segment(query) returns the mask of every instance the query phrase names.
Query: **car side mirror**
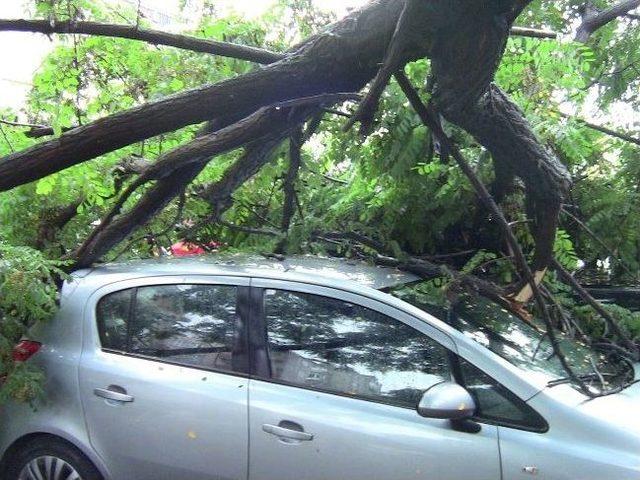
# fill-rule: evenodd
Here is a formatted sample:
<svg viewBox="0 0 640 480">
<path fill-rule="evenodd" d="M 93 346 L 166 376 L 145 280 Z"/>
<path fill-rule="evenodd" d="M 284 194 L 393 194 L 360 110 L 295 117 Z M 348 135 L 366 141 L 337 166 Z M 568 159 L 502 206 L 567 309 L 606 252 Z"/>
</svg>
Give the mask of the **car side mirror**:
<svg viewBox="0 0 640 480">
<path fill-rule="evenodd" d="M 472 418 L 476 411 L 476 405 L 474 399 L 464 387 L 452 382 L 442 382 L 431 387 L 425 391 L 417 407 L 418 415 L 428 418 L 455 420 L 462 420 Z"/>
</svg>

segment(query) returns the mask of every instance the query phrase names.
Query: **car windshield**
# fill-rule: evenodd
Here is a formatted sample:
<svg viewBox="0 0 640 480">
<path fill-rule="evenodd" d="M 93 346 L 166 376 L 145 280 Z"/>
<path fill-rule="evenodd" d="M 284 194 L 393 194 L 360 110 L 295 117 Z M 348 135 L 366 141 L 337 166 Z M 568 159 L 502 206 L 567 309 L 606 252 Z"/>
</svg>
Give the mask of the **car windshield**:
<svg viewBox="0 0 640 480">
<path fill-rule="evenodd" d="M 550 386 L 571 382 L 566 371 L 555 353 L 546 333 L 542 322 L 534 318 L 529 324 L 495 303 L 481 296 L 460 295 L 450 307 L 438 303 L 436 296 L 421 289 L 421 284 L 415 284 L 392 288 L 389 293 L 444 321 L 461 332 L 519 368 L 528 372 L 535 372 L 547 376 Z M 602 393 L 617 390 L 633 381 L 634 373 L 632 364 L 618 355 L 605 355 L 594 350 L 589 346 L 561 333 L 557 333 L 560 350 L 564 355 L 573 371 L 590 389 Z"/>
</svg>

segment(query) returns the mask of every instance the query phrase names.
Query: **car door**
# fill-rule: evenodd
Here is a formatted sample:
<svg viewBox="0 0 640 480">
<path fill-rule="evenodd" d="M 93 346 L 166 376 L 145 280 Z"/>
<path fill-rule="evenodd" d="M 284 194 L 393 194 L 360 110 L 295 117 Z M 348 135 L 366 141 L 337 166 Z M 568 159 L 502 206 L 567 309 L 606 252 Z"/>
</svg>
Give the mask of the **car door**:
<svg viewBox="0 0 640 480">
<path fill-rule="evenodd" d="M 454 345 L 446 335 L 424 323 L 381 303 L 341 291 L 302 284 L 253 279 L 254 291 L 262 292 L 263 301 L 252 307 L 255 325 L 265 345 L 264 365 L 255 372 L 250 382 L 250 443 L 249 476 L 251 480 L 298 480 L 347 479 L 351 480 L 456 479 L 499 479 L 501 475 L 496 426 L 486 425 L 476 434 L 454 430 L 448 420 L 421 418 L 415 410 L 423 391 L 436 383 L 453 379 L 449 361 Z"/>
<path fill-rule="evenodd" d="M 248 295 L 249 279 L 219 278 L 212 280 L 173 278 L 156 279 L 111 285 L 95 293 L 86 307 L 86 331 L 80 369 L 81 397 L 92 446 L 105 462 L 114 480 L 246 479 L 248 455 L 247 397 L 248 393 L 246 336 L 243 325 L 245 299 Z"/>
</svg>

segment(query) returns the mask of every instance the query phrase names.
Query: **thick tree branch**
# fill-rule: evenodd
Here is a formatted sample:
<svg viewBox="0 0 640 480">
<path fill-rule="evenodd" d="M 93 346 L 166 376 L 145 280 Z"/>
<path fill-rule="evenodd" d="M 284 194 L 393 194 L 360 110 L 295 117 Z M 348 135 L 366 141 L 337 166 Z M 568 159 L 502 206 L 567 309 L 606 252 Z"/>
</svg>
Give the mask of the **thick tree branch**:
<svg viewBox="0 0 640 480">
<path fill-rule="evenodd" d="M 384 54 L 403 4 L 401 0 L 388 0 L 383 2 L 373 2 L 293 49 L 286 60 L 223 82 L 188 91 L 107 117 L 69 131 L 56 138 L 0 159 L 0 192 L 35 180 L 127 145 L 188 125 L 223 118 L 226 125 L 247 116 L 264 106 L 295 98 L 321 94 L 360 90 L 374 75 Z"/>
<path fill-rule="evenodd" d="M 361 133 L 366 134 L 370 131 L 380 98 L 394 72 L 404 65 L 407 61 L 407 53 L 418 48 L 425 48 L 425 55 L 428 50 L 425 45 L 418 45 L 424 41 L 424 34 L 416 34 L 417 25 L 424 25 L 423 18 L 429 13 L 429 6 L 422 0 L 405 0 L 405 4 L 398 21 L 380 69 L 375 77 L 367 94 L 359 105 L 357 110 L 346 123 L 344 127 L 345 131 L 349 129 L 357 122 L 361 121 Z"/>
<path fill-rule="evenodd" d="M 192 141 L 165 154 L 155 162 L 149 164 L 133 182 L 128 186 L 108 212 L 78 250 L 76 255 L 82 257 L 86 249 L 93 245 L 94 240 L 101 232 L 109 227 L 112 221 L 121 211 L 125 203 L 138 188 L 151 181 L 168 178 L 189 165 L 196 164 L 201 167 L 198 171 L 202 169 L 211 158 L 219 154 L 239 147 L 255 139 L 266 135 L 270 130 L 274 112 L 286 116 L 290 113 L 286 111 L 279 112 L 275 109 L 264 108 L 244 120 L 218 131 L 199 137 Z"/>
<path fill-rule="evenodd" d="M 247 116 L 264 106 L 293 98 L 345 91 L 359 91 L 377 73 L 387 51 L 404 5 L 404 0 L 375 0 L 290 50 L 286 59 L 249 73 L 214 85 L 209 85 L 137 107 L 64 132 L 61 136 L 0 159 L 0 192 L 33 181 L 120 148 L 185 126 L 215 119 L 229 124 Z M 436 31 L 442 30 L 442 42 L 448 35 L 444 33 L 459 22 L 475 16 L 483 8 L 439 0 L 423 18 L 423 24 L 416 25 L 414 47 L 405 53 L 404 62 L 424 57 L 426 47 L 437 37 Z M 493 28 L 495 16 L 490 15 L 489 23 L 471 33 L 478 45 L 482 43 L 478 37 L 484 27 Z M 139 35 L 139 29 L 128 33 Z M 41 25 L 43 30 L 50 28 Z"/>
<path fill-rule="evenodd" d="M 165 45 L 192 51 L 212 54 L 265 64 L 273 63 L 284 58 L 284 54 L 269 51 L 264 49 L 205 39 L 187 35 L 173 34 L 157 30 L 145 29 L 134 26 L 102 23 L 86 21 L 70 21 L 7 19 L 0 19 L 0 31 L 14 31 L 31 32 L 47 34 L 78 34 L 124 38 L 142 41 L 157 45 Z"/>
<path fill-rule="evenodd" d="M 518 36 L 534 38 L 551 39 L 558 39 L 558 33 L 548 30 L 531 28 L 527 27 L 512 27 L 509 33 L 513 36 Z"/>
<path fill-rule="evenodd" d="M 584 43 L 588 41 L 591 35 L 597 30 L 619 17 L 627 14 L 632 10 L 640 6 L 640 0 L 624 0 L 604 10 L 600 11 L 593 9 L 588 5 L 585 6 L 581 25 L 578 28 L 576 35 L 576 41 Z"/>
<path fill-rule="evenodd" d="M 470 181 L 480 199 L 485 205 L 497 218 L 501 228 L 514 255 L 515 262 L 521 274 L 525 276 L 528 266 L 527 262 L 518 242 L 501 210 L 495 202 L 487 189 L 479 179 L 459 150 L 446 135 L 442 129 L 438 116 L 423 103 L 417 92 L 403 72 L 396 72 L 396 78 L 398 83 L 414 109 L 418 114 L 425 125 L 437 138 L 448 154 L 451 154 Z"/>
<path fill-rule="evenodd" d="M 247 146 L 243 156 L 228 169 L 220 180 L 204 187 L 199 195 L 211 204 L 212 213 L 204 220 L 189 231 L 197 231 L 203 224 L 214 223 L 230 227 L 222 221 L 222 215 L 233 205 L 233 193 L 258 172 L 261 167 L 268 163 L 273 152 L 284 140 L 287 134 L 287 129 L 274 127 L 271 137 Z M 317 126 L 324 108 L 312 115 L 307 129 L 299 140 L 299 144 L 308 139 Z M 299 134 L 301 126 L 298 126 L 294 131 L 294 136 Z M 243 226 L 245 233 L 252 233 Z M 261 229 L 259 234 L 266 234 Z M 235 226 L 236 231 L 241 227 Z M 268 232 L 275 232 L 275 230 L 268 230 Z M 282 236 L 276 232 L 276 236 Z M 267 220 L 261 217 L 263 221 Z"/>
<path fill-rule="evenodd" d="M 214 156 L 265 136 L 269 136 L 276 125 L 288 129 L 304 120 L 310 113 L 317 110 L 318 104 L 331 103 L 329 99 L 343 99 L 344 95 L 316 97 L 289 102 L 289 108 L 278 106 L 262 109 L 243 121 L 199 138 L 166 154 L 148 167 L 126 190 L 92 233 L 71 257 L 76 268 L 89 265 L 100 258 L 137 228 L 143 225 L 161 210 L 193 180 Z M 157 183 L 144 194 L 140 201 L 128 212 L 124 214 L 120 213 L 125 202 L 138 187 L 154 179 Z"/>
<path fill-rule="evenodd" d="M 533 267 L 537 272 L 542 272 L 547 266 L 552 255 L 561 203 L 568 192 L 571 184 L 571 178 L 565 166 L 539 142 L 524 115 L 516 105 L 496 85 L 490 85 L 478 101 L 467 105 L 453 108 L 439 96 L 435 97 L 439 111 L 443 112 L 444 116 L 473 135 L 491 154 L 496 165 L 508 169 L 508 175 L 515 175 L 521 178 L 525 183 L 528 215 L 533 221 L 533 233 L 536 246 Z"/>
<path fill-rule="evenodd" d="M 24 133 L 25 136 L 31 138 L 39 138 L 47 136 L 50 136 L 55 134 L 54 128 L 49 126 L 34 126 Z M 77 127 L 75 125 L 70 127 L 62 127 L 60 132 L 66 132 Z"/>
<path fill-rule="evenodd" d="M 211 213 L 203 223 L 220 223 L 223 214 L 233 205 L 233 193 L 258 172 L 270 159 L 273 152 L 285 138 L 285 131 L 275 132 L 271 138 L 261 140 L 247 146 L 244 153 L 223 175 L 221 179 L 204 187 L 199 195 L 211 205 Z M 192 230 L 196 230 L 202 225 L 198 225 Z"/>
</svg>

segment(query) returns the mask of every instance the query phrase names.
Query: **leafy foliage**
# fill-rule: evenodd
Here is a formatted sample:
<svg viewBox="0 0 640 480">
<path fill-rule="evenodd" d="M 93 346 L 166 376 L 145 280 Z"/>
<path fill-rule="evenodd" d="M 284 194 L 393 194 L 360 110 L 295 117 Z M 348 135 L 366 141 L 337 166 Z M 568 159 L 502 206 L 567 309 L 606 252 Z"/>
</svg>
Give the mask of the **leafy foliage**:
<svg viewBox="0 0 640 480">
<path fill-rule="evenodd" d="M 64 278 L 61 268 L 63 262 L 46 259 L 39 251 L 26 247 L 15 247 L 0 241 L 0 377 L 6 378 L 0 393 L 0 403 L 9 398 L 25 401 L 32 401 L 40 391 L 40 383 L 43 379 L 42 373 L 27 364 L 17 363 L 12 360 L 13 347 L 28 328 L 38 321 L 46 321 L 56 313 L 57 288 L 56 283 L 57 278 Z"/>
<path fill-rule="evenodd" d="M 233 204 L 224 216 L 224 224 L 206 223 L 193 230 L 211 210 L 199 194 L 204 186 L 219 180 L 241 152 L 232 152 L 215 158 L 186 192 L 184 206 L 175 201 L 122 247 L 110 252 L 106 260 L 154 255 L 185 237 L 228 244 L 229 249 L 271 251 L 286 236 L 286 252 L 349 253 L 345 246 L 313 241 L 314 233 L 332 231 L 358 232 L 378 241 L 397 255 L 442 256 L 463 272 L 483 275 L 507 285 L 515 280 L 509 251 L 494 221 L 480 205 L 472 188 L 457 166 L 439 151 L 438 146 L 397 87 L 392 81 L 382 98 L 374 133 L 364 141 L 353 131 L 343 133 L 344 116 L 328 112 L 315 133 L 302 148 L 302 166 L 296 184 L 296 209 L 291 230 L 279 236 L 250 234 L 232 226 L 277 231 L 283 216 L 283 183 L 289 164 L 286 144 L 275 150 L 270 162 L 233 194 Z M 511 37 L 495 81 L 512 96 L 534 125 L 541 140 L 568 166 L 575 183 L 556 238 L 555 254 L 561 264 L 571 271 L 599 268 L 606 271 L 608 282 L 635 283 L 640 277 L 640 147 L 592 129 L 580 119 L 626 131 L 640 138 L 640 28 L 628 28 L 634 20 L 622 18 L 597 31 L 586 46 L 571 41 L 583 0 L 542 1 L 534 2 L 519 20 L 522 25 L 556 30 L 562 34 L 560 41 Z M 113 203 L 131 177 L 119 175 L 123 159 L 135 156 L 152 162 L 161 154 L 192 139 L 201 126 L 193 126 L 141 142 L 0 195 L 0 310 L 1 374 L 10 374 L 1 395 L 30 399 L 36 391 L 27 386 L 39 375 L 7 360 L 11 345 L 33 321 L 48 318 L 55 311 L 55 278 L 61 265 L 53 260 L 76 248 Z M 1 110 L 0 118 L 52 126 L 55 133 L 155 99 L 240 75 L 256 67 L 246 62 L 120 39 L 69 35 L 56 37 L 56 46 L 35 74 L 29 98 L 21 111 Z M 220 13 L 214 1 L 206 0 L 201 16 L 188 33 L 197 36 L 284 51 L 334 19 L 309 0 L 281 0 L 264 15 L 250 20 Z M 36 0 L 30 13 L 37 18 L 80 19 L 153 26 L 133 8 L 114 8 L 108 3 L 85 0 Z M 532 255 L 533 244 L 523 203 L 523 187 L 518 182 L 501 204 L 528 256 Z M 445 125 L 486 185 L 495 181 L 492 158 L 471 137 L 449 125 Z M 581 321 L 586 332 L 598 338 L 606 333 L 591 308 L 580 306 L 551 275 L 546 283 Z M 0 156 L 29 146 L 37 141 L 24 135 L 25 129 L 0 124 Z M 610 311 L 634 337 L 640 337 L 639 315 L 614 306 Z M 47 228 L 61 208 L 77 204 L 76 214 L 52 235 Z M 430 64 L 424 60 L 407 65 L 406 73 L 416 85 L 429 76 Z M 428 283 L 429 294 L 446 289 L 447 278 Z M 141 197 L 142 191 L 134 193 L 125 208 Z M 347 103 L 339 108 L 348 113 L 353 107 Z M 594 3 L 601 7 L 611 3 L 603 0 Z"/>
</svg>

